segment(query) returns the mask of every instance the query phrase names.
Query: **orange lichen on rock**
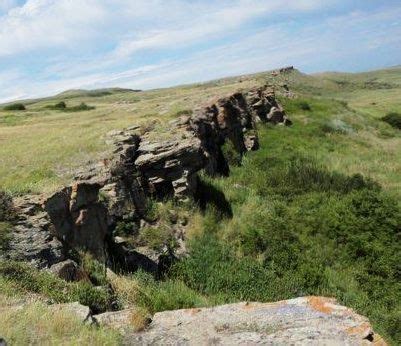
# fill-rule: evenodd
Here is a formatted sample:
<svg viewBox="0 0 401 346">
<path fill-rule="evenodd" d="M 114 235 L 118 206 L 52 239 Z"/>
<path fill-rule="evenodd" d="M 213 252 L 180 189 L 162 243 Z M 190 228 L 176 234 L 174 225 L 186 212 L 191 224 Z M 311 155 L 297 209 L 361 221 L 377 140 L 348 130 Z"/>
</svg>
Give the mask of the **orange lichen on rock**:
<svg viewBox="0 0 401 346">
<path fill-rule="evenodd" d="M 315 310 L 324 313 L 329 314 L 333 312 L 334 310 L 332 306 L 333 302 L 334 304 L 336 299 L 320 297 L 312 296 L 307 298 L 308 300 L 308 305 L 309 305 Z"/>
</svg>

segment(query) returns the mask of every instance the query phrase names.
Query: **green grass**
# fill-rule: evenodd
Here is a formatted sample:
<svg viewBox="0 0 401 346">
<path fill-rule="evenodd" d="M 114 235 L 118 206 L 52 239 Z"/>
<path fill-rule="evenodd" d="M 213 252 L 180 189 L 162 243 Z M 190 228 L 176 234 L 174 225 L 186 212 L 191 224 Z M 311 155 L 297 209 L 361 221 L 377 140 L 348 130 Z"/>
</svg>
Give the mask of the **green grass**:
<svg viewBox="0 0 401 346">
<path fill-rule="evenodd" d="M 2 309 L 2 315 L 0 321 L 1 336 L 11 345 L 84 345 L 117 345 L 121 343 L 121 335 L 115 331 L 107 329 L 100 329 L 94 326 L 89 326 L 84 324 L 72 314 L 62 311 L 51 311 L 45 304 L 38 302 L 33 302 L 26 305 L 24 309 L 19 309 L 11 307 Z"/>
<path fill-rule="evenodd" d="M 14 286 L 16 292 L 27 294 L 33 293 L 45 298 L 49 301 L 55 303 L 64 303 L 77 301 L 84 305 L 89 306 L 95 312 L 102 312 L 108 309 L 110 297 L 107 291 L 94 288 L 91 284 L 83 281 L 76 283 L 68 283 L 60 279 L 45 271 L 39 271 L 23 263 L 8 261 L 0 261 L 0 279 Z"/>
<path fill-rule="evenodd" d="M 232 167 L 232 175 L 226 179 L 208 180 L 217 190 L 224 191 L 233 211 L 233 217 L 223 220 L 213 207 L 200 220 L 202 233 L 191 241 L 191 256 L 174 267 L 171 275 L 181 281 L 200 294 L 215 300 L 227 302 L 246 300 L 273 301 L 307 295 L 334 296 L 342 303 L 369 317 L 377 331 L 394 343 L 400 338 L 401 280 L 399 231 L 401 227 L 401 209 L 397 201 L 379 187 L 377 183 L 360 174 L 348 175 L 328 169 L 319 159 L 306 156 L 298 141 L 304 140 L 310 129 L 321 142 L 325 135 L 316 131 L 311 123 L 301 130 L 294 128 L 261 129 L 261 150 L 247 155 L 241 168 Z M 330 147 L 319 146 L 313 152 L 329 153 Z"/>
</svg>

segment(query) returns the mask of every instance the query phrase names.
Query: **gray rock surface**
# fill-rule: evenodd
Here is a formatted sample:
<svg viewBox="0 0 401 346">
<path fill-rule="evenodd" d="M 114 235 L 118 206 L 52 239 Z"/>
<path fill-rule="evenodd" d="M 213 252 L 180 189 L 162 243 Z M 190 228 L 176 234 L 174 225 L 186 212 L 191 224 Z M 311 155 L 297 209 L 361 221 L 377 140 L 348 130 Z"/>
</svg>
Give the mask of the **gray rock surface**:
<svg viewBox="0 0 401 346">
<path fill-rule="evenodd" d="M 55 275 L 64 280 L 68 282 L 80 281 L 85 280 L 89 280 L 87 274 L 79 267 L 77 263 L 69 259 L 55 264 L 51 266 L 49 270 Z"/>
<path fill-rule="evenodd" d="M 46 212 L 42 209 L 40 197 L 34 196 L 27 196 L 22 198 L 18 198 L 14 200 L 15 209 L 17 216 L 14 226 L 12 236 L 9 242 L 7 251 L 3 254 L 3 258 L 10 260 L 25 261 L 30 263 L 40 268 L 46 268 L 65 259 L 65 250 L 62 243 L 51 231 L 51 222 Z"/>
<path fill-rule="evenodd" d="M 93 316 L 94 322 L 100 326 L 104 327 L 105 326 L 113 328 L 118 330 L 124 333 L 127 331 L 134 329 L 142 329 L 148 325 L 151 321 L 150 317 L 143 316 L 142 310 L 135 308 L 131 308 L 123 310 L 112 312 L 107 312 Z"/>
<path fill-rule="evenodd" d="M 385 345 L 384 341 L 374 333 L 368 320 L 350 309 L 340 305 L 333 299 L 318 297 L 304 297 L 275 303 L 242 303 L 218 306 L 213 308 L 191 309 L 161 312 L 156 314 L 148 329 L 140 333 L 134 333 L 126 336 L 126 343 L 130 345 L 368 345 L 372 344 Z"/>
</svg>

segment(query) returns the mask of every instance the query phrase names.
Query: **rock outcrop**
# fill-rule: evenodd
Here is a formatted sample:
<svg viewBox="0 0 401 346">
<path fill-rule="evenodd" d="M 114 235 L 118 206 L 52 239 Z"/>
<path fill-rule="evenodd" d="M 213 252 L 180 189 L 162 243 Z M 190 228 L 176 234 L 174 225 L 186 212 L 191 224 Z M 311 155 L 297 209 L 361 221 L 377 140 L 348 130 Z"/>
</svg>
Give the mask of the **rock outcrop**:
<svg viewBox="0 0 401 346">
<path fill-rule="evenodd" d="M 154 264 L 126 244 L 114 240 L 113 231 L 120 222 L 131 223 L 138 232 L 143 222 L 152 223 L 147 214 L 147 201 L 149 197 L 163 200 L 169 196 L 183 201 L 196 195 L 198 188 L 198 172 L 203 170 L 210 175 L 229 175 L 229 166 L 222 149 L 225 143 L 230 142 L 235 151 L 241 156 L 248 150 L 255 150 L 259 147 L 256 127 L 256 123 L 261 121 L 287 125 L 291 123 L 278 103 L 272 90 L 266 87 L 252 89 L 248 92 L 239 92 L 214 100 L 210 104 L 195 110 L 192 116 L 183 116 L 171 122 L 167 126 L 165 139 L 151 131 L 143 131 L 135 126 L 122 131 L 113 131 L 108 134 L 107 140 L 113 147 L 113 154 L 97 165 L 85 169 L 78 174 L 73 184 L 64 188 L 47 198 L 27 197 L 16 207 L 19 217 L 11 243 L 10 251 L 6 254 L 6 258 L 26 260 L 41 268 L 51 266 L 66 259 L 66 253 L 71 249 L 88 251 L 98 259 L 109 263 L 115 261 L 129 269 L 146 268 L 154 268 Z"/>
<path fill-rule="evenodd" d="M 211 308 L 188 309 L 156 313 L 148 329 L 140 333 L 133 333 L 126 336 L 125 343 L 131 345 L 372 345 L 386 345 L 382 338 L 374 333 L 368 319 L 357 314 L 352 310 L 339 304 L 333 299 L 321 297 L 304 297 L 273 303 L 241 303 L 219 306 Z"/>
<path fill-rule="evenodd" d="M 56 236 L 51 230 L 52 226 L 48 215 L 42 207 L 41 198 L 36 196 L 29 196 L 22 198 L 18 198 L 14 200 L 14 207 L 17 218 L 14 223 L 14 227 L 12 235 L 9 240 L 6 252 L 3 255 L 6 259 L 29 262 L 39 268 L 45 268 L 62 261 L 66 259 L 66 249 L 62 242 Z"/>
</svg>

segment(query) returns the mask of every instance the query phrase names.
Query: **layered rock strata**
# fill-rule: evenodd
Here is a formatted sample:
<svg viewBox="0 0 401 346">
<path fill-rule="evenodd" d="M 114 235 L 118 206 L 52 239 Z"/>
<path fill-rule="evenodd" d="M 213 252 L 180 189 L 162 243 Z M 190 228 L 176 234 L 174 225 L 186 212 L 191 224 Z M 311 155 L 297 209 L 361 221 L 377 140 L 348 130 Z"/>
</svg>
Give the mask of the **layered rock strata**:
<svg viewBox="0 0 401 346">
<path fill-rule="evenodd" d="M 90 251 L 96 258 L 106 261 L 110 259 L 124 264 L 125 267 L 135 269 L 139 266 L 152 267 L 142 256 L 133 249 L 128 249 L 126 244 L 114 241 L 113 230 L 120 221 L 129 221 L 139 229 L 143 222 L 153 222 L 147 215 L 148 197 L 163 199 L 170 197 L 185 200 L 194 196 L 197 192 L 198 172 L 203 171 L 210 175 L 229 175 L 229 167 L 222 149 L 225 143 L 230 142 L 235 151 L 242 156 L 247 150 L 255 150 L 259 147 L 256 126 L 259 121 L 287 125 L 291 124 L 284 111 L 276 100 L 273 92 L 267 86 L 244 92 L 239 92 L 214 100 L 207 105 L 195 110 L 191 116 L 184 116 L 169 123 L 168 138 L 163 140 L 153 132 L 146 132 L 139 136 L 140 127 L 132 127 L 122 131 L 113 131 L 108 134 L 107 141 L 114 147 L 112 156 L 98 164 L 79 173 L 72 185 L 64 188 L 49 197 L 27 197 L 17 205 L 19 220 L 15 228 L 14 236 L 10 243 L 10 249 L 4 257 L 31 261 L 39 267 L 48 267 L 66 259 L 69 249 Z"/>
</svg>

